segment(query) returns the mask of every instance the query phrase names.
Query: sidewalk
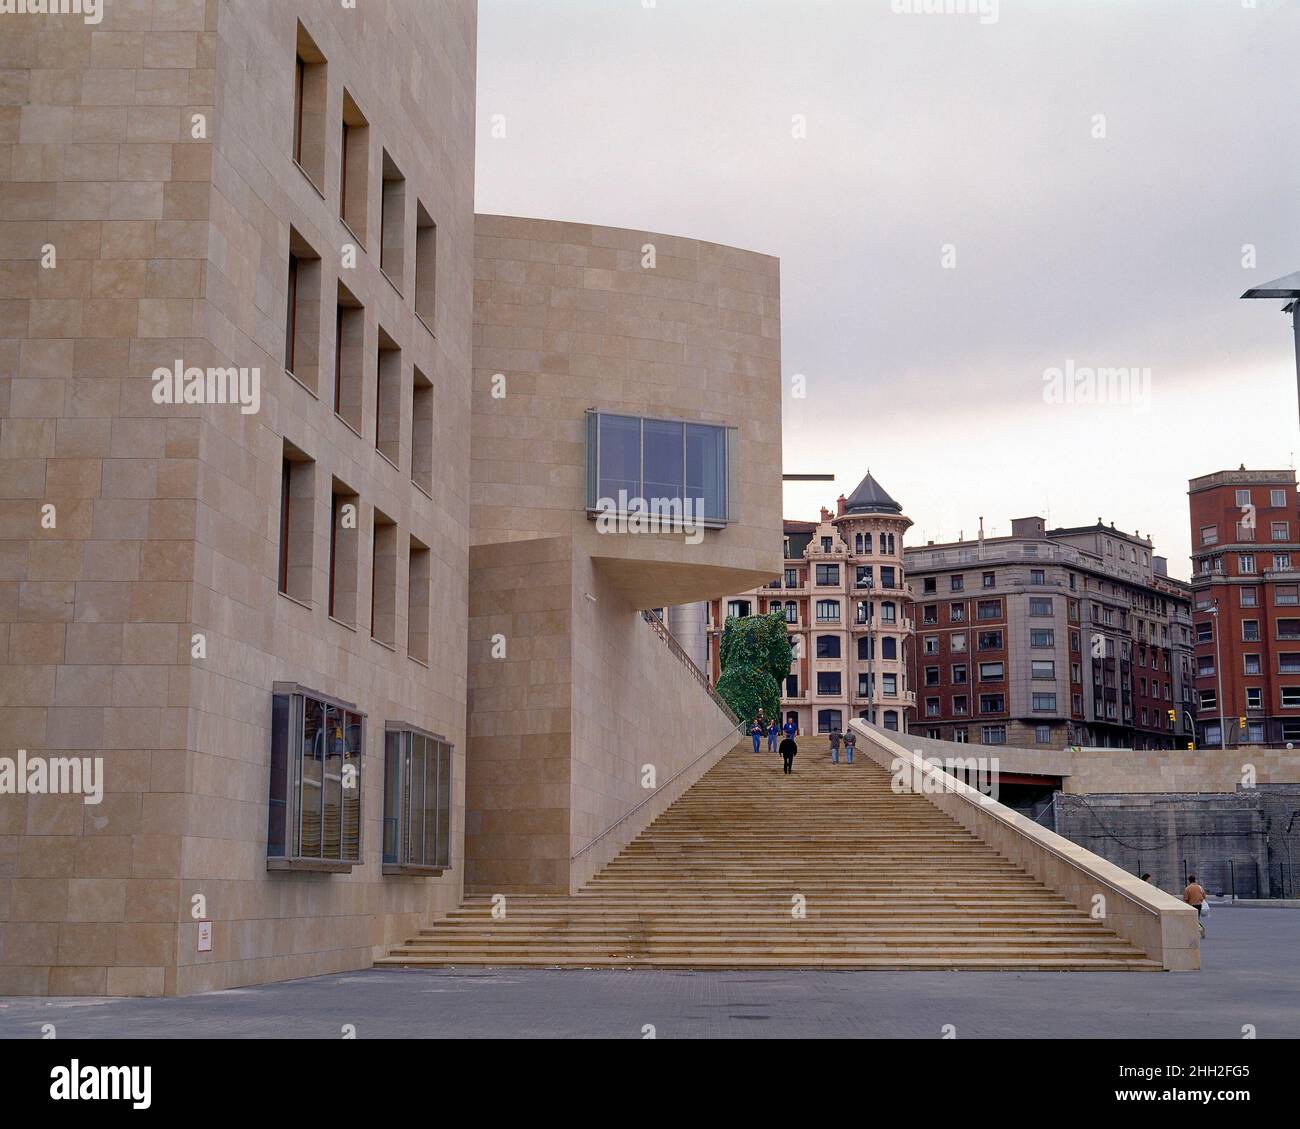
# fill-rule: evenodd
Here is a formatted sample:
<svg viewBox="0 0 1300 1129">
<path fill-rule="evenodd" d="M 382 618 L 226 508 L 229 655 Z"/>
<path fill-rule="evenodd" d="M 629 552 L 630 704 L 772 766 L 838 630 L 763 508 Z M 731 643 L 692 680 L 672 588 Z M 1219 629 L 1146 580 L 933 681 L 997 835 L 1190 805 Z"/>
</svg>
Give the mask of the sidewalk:
<svg viewBox="0 0 1300 1129">
<path fill-rule="evenodd" d="M 42 1024 L 53 1023 L 59 1039 L 132 1037 L 339 1038 L 344 1024 L 354 1024 L 358 1038 L 590 1037 L 643 1038 L 650 1024 L 656 1037 L 940 1037 L 944 1025 L 953 1024 L 958 1038 L 1240 1038 L 1249 1024 L 1259 1038 L 1300 1037 L 1300 982 L 1295 974 L 1295 954 L 1300 948 L 1300 915 L 1239 906 L 1208 919 L 1200 973 L 766 972 L 469 969 L 465 970 L 370 970 L 171 1000 L 0 999 L 0 1038 L 40 1038 Z"/>
</svg>

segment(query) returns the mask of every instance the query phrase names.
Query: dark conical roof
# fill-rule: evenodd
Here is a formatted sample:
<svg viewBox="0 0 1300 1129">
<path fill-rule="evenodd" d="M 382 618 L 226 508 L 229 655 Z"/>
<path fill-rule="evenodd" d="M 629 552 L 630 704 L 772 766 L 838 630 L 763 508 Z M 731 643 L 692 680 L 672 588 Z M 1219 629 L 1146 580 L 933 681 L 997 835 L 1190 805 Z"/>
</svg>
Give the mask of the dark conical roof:
<svg viewBox="0 0 1300 1129">
<path fill-rule="evenodd" d="M 869 471 L 846 501 L 845 514 L 884 513 L 901 514 L 903 508 L 880 485 Z"/>
</svg>

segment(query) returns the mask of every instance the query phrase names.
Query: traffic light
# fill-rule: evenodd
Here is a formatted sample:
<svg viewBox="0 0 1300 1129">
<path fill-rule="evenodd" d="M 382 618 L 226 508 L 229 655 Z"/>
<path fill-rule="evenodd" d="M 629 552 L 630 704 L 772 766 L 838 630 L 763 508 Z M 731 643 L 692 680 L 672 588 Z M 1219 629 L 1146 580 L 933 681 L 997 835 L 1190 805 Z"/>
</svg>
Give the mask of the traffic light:
<svg viewBox="0 0 1300 1129">
<path fill-rule="evenodd" d="M 1239 730 L 1244 731 L 1246 727 L 1247 718 L 1243 715 L 1238 717 L 1239 726 Z"/>
<path fill-rule="evenodd" d="M 1195 744 L 1192 740 L 1187 743 L 1187 750 L 1195 750 Z"/>
<path fill-rule="evenodd" d="M 1166 711 L 1171 728 L 1174 727 L 1176 723 L 1176 710 L 1171 708 Z"/>
</svg>

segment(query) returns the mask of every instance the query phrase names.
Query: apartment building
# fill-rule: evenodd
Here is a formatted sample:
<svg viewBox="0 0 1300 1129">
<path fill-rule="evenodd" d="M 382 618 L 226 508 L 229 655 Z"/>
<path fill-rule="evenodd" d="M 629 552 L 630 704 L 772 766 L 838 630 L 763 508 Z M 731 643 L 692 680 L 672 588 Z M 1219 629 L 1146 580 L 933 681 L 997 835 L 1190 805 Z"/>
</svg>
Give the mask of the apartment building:
<svg viewBox="0 0 1300 1129">
<path fill-rule="evenodd" d="M 785 520 L 783 574 L 759 587 L 709 603 L 710 671 L 714 682 L 719 676 L 718 645 L 727 617 L 780 612 L 788 624 L 794 655 L 782 692 L 782 711 L 805 732 L 843 731 L 850 718 L 865 718 L 888 729 L 907 732 L 917 699 L 909 679 L 909 658 L 913 643 L 912 587 L 905 578 L 903 538 L 912 521 L 902 514 L 902 508 L 869 473 L 849 496 L 839 496 L 834 514 L 822 507 L 819 522 Z"/>
<path fill-rule="evenodd" d="M 930 737 L 961 742 L 1061 748 L 1074 745 L 1130 748 L 1174 748 L 1190 739 L 1190 598 L 1187 586 L 1169 577 L 1164 559 L 1154 555 L 1150 539 L 1102 525 L 1049 529 L 1041 517 L 1013 519 L 1009 536 L 972 538 L 907 550 L 906 565 L 916 591 L 917 623 L 911 674 L 918 698 L 916 731 Z"/>
<path fill-rule="evenodd" d="M 346 5 L 327 0 L 144 0 L 105 5 L 99 26 L 64 16 L 4 20 L 8 104 L 0 107 L 0 272 L 8 283 L 0 309 L 0 757 L 96 776 L 102 796 L 42 787 L 0 791 L 0 994 L 175 995 L 363 967 L 460 901 L 476 877 L 496 890 L 567 889 L 656 812 L 642 784 L 647 763 L 668 781 L 734 731 L 697 671 L 637 609 L 700 601 L 772 575 L 779 566 L 780 399 L 779 266 L 772 257 L 642 232 L 473 215 L 476 7 L 473 0 Z M 632 493 L 700 503 L 699 521 L 646 533 L 604 502 Z"/>
<path fill-rule="evenodd" d="M 1188 486 L 1192 544 L 1195 651 L 1195 688 L 1198 740 L 1201 745 L 1276 745 L 1300 742 L 1300 533 L 1294 470 L 1247 470 L 1244 466 L 1191 479 Z"/>
</svg>

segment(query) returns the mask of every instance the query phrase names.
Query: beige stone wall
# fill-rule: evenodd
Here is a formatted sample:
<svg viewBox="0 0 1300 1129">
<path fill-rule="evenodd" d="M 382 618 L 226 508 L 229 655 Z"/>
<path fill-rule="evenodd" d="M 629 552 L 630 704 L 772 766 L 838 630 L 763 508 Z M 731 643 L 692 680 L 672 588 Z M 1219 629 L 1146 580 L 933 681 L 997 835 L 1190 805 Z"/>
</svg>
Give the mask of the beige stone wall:
<svg viewBox="0 0 1300 1129">
<path fill-rule="evenodd" d="M 469 693 L 469 758 L 466 797 L 466 887 L 475 892 L 566 892 L 569 880 L 570 837 L 569 826 L 572 725 L 572 539 L 556 537 L 473 547 L 471 554 Z"/>
<path fill-rule="evenodd" d="M 359 966 L 460 897 L 468 556 L 468 469 L 475 16 L 473 0 L 343 7 L 328 0 L 137 0 L 105 5 L 104 23 L 92 29 L 71 18 L 7 19 L 0 43 L 0 272 L 0 405 L 0 752 L 90 750 L 106 757 L 107 795 L 97 808 L 77 797 L 0 797 L 0 992 L 173 994 Z M 355 703 L 369 716 L 363 772 L 364 864 L 347 875 L 268 874 L 265 863 L 272 682 L 293 680 Z M 453 867 L 439 879 L 380 876 L 382 730 L 386 720 L 410 722 L 455 742 Z M 235 405 L 159 406 L 150 398 L 152 370 L 176 363 L 260 368 L 261 410 L 243 415 Z M 352 270 L 342 270 L 340 248 L 355 239 L 338 217 L 340 123 L 344 87 L 369 119 L 369 239 Z M 300 18 L 326 59 L 322 182 L 315 186 L 291 161 L 296 25 Z M 365 405 L 359 436 L 332 413 L 333 296 L 340 277 L 365 307 Z M 304 344 L 303 377 L 319 357 L 315 393 L 283 371 L 290 225 L 319 257 L 320 331 Z M 329 495 L 335 478 L 360 496 L 356 630 L 326 615 Z M 292 562 L 302 600 L 277 593 L 280 458 L 285 439 L 315 461 L 305 476 L 310 516 Z M 394 647 L 370 639 L 370 519 L 376 504 L 399 528 Z M 377 268 L 381 150 L 387 149 L 407 179 L 405 267 L 392 283 Z M 429 663 L 407 657 L 405 540 L 412 534 L 432 549 Z M 402 347 L 400 413 L 388 462 L 376 451 L 375 374 L 379 326 Z M 436 467 L 430 496 L 412 485 L 410 388 L 416 364 L 434 385 Z M 416 198 L 438 222 L 439 294 L 429 327 L 414 315 Z M 215 926 L 213 953 L 198 954 L 190 898 L 201 894 Z M 58 504 L 58 530 L 39 529 L 39 505 Z M 39 269 L 43 244 L 58 246 L 58 268 Z M 207 139 L 191 136 L 194 113 L 206 117 Z M 206 656 L 192 657 L 192 636 L 203 636 Z"/>
<path fill-rule="evenodd" d="M 572 748 L 570 845 L 574 856 L 643 801 L 651 801 L 607 835 L 600 846 L 575 859 L 570 881 L 575 889 L 664 809 L 650 796 L 684 770 L 692 782 L 734 744 L 735 726 L 664 640 L 621 597 L 617 587 L 585 558 L 578 558 L 574 567 Z M 648 769 L 653 775 L 654 787 L 644 787 Z"/>
<path fill-rule="evenodd" d="M 467 886 L 475 892 L 566 893 L 577 889 L 691 782 L 731 746 L 732 724 L 679 658 L 587 558 L 574 555 L 572 539 L 559 537 L 476 546 L 471 552 L 470 733 L 466 817 Z M 629 813 L 633 813 L 591 851 L 582 849 Z M 654 786 L 641 786 L 646 765 L 653 766 Z M 672 790 L 654 794 L 687 769 Z"/>
<path fill-rule="evenodd" d="M 636 609 L 705 599 L 769 580 L 781 567 L 779 268 L 771 257 L 691 240 L 571 223 L 479 215 L 476 220 L 471 612 L 471 759 L 467 808 L 469 881 L 474 890 L 564 893 L 576 888 L 653 818 L 730 743 L 731 721 Z M 588 409 L 718 423 L 737 428 L 735 521 L 689 545 L 680 533 L 600 533 L 586 513 L 586 413 Z M 646 765 L 653 766 L 656 786 L 673 784 L 657 794 L 640 783 Z M 494 632 L 506 641 L 504 662 L 489 653 Z M 595 849 L 582 848 L 617 822 Z"/>
<path fill-rule="evenodd" d="M 477 543 L 561 535 L 573 537 L 580 554 L 599 559 L 631 603 L 645 608 L 722 596 L 773 578 L 781 569 L 781 411 L 779 262 L 769 256 L 689 239 L 581 224 L 481 215 L 476 220 L 474 396 L 473 542 Z M 600 537 L 585 511 L 585 411 L 589 409 L 726 424 L 739 428 L 736 521 L 725 529 L 708 531 L 700 545 L 686 545 L 679 534 Z M 654 268 L 644 266 L 647 244 L 654 246 Z M 492 395 L 497 374 L 504 378 L 504 395 Z"/>
</svg>

